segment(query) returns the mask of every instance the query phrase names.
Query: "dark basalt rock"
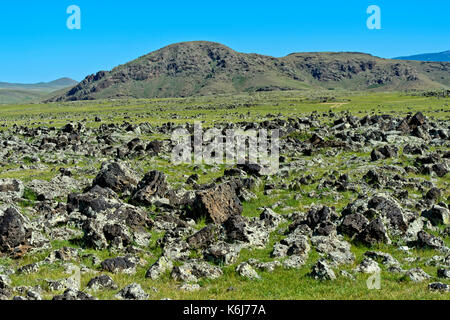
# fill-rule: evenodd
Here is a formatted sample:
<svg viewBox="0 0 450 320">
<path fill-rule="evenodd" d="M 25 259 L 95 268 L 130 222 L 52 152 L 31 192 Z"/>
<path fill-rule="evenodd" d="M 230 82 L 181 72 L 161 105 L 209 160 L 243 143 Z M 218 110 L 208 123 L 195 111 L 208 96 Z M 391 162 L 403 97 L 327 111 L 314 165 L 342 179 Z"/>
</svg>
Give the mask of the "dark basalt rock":
<svg viewBox="0 0 450 320">
<path fill-rule="evenodd" d="M 124 272 L 135 269 L 136 265 L 134 259 L 128 256 L 124 256 L 126 257 L 120 257 L 108 259 L 104 260 L 101 264 L 101 266 L 103 270 L 108 271 L 112 273 Z"/>
<path fill-rule="evenodd" d="M 369 223 L 365 229 L 358 235 L 358 239 L 362 242 L 370 246 L 371 246 L 377 243 L 389 243 L 390 241 L 385 227 L 381 219 L 382 218 L 377 218 Z"/>
<path fill-rule="evenodd" d="M 146 174 L 143 179 L 139 182 L 135 192 L 132 197 L 131 202 L 142 205 L 150 205 L 153 203 L 153 199 L 156 197 L 160 198 L 165 197 L 169 189 L 166 181 L 166 177 L 164 173 L 154 170 L 156 171 L 151 171 Z"/>
<path fill-rule="evenodd" d="M 361 233 L 369 223 L 369 221 L 364 215 L 357 213 L 356 213 L 345 216 L 341 224 L 340 223 L 339 231 L 350 236 Z"/>
<path fill-rule="evenodd" d="M 120 192 L 129 191 L 133 190 L 137 184 L 137 177 L 125 164 L 118 162 L 103 163 L 101 170 L 94 180 L 93 182 L 93 186 L 97 185 L 105 188 L 109 188 L 116 192 Z"/>
</svg>

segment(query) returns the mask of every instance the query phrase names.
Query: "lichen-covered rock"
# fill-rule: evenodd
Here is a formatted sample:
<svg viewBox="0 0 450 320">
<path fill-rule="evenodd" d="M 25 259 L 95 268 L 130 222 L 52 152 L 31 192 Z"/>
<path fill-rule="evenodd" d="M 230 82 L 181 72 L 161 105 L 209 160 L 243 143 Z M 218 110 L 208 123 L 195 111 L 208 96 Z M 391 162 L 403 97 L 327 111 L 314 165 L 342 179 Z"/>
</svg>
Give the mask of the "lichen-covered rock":
<svg viewBox="0 0 450 320">
<path fill-rule="evenodd" d="M 420 247 L 424 247 L 434 249 L 439 249 L 443 247 L 444 246 L 444 242 L 440 239 L 424 231 L 420 231 L 417 236 L 418 238 L 417 242 Z"/>
<path fill-rule="evenodd" d="M 340 231 L 345 234 L 351 236 L 361 233 L 369 223 L 369 221 L 364 215 L 357 213 L 353 213 L 355 214 L 350 214 L 345 216 L 340 225 Z"/>
<path fill-rule="evenodd" d="M 128 285 L 118 292 L 119 293 L 115 296 L 117 299 L 128 300 L 147 300 L 150 296 L 142 289 L 141 285 L 136 283 L 133 283 Z"/>
<path fill-rule="evenodd" d="M 365 256 L 374 260 L 378 261 L 387 266 L 399 266 L 400 264 L 397 260 L 390 255 L 390 254 L 378 251 L 366 251 L 364 254 Z"/>
<path fill-rule="evenodd" d="M 0 201 L 6 202 L 7 203 L 11 203 L 19 199 L 23 196 L 24 192 L 24 187 L 23 182 L 17 179 L 12 179 L 6 178 L 8 179 L 0 179 Z"/>
<path fill-rule="evenodd" d="M 250 246 L 259 247 L 264 247 L 268 241 L 270 232 L 269 229 L 265 228 L 263 220 L 256 220 L 250 221 L 246 218 L 242 216 L 238 215 L 233 215 L 223 223 L 226 235 L 228 241 L 234 242 L 238 241 L 246 244 Z"/>
<path fill-rule="evenodd" d="M 190 282 L 197 282 L 199 278 L 216 279 L 222 276 L 223 272 L 220 268 L 203 261 L 191 260 L 180 266 L 174 267 L 171 273 L 173 279 L 177 281 Z"/>
<path fill-rule="evenodd" d="M 344 264 L 349 264 L 353 263 L 355 259 L 355 255 L 351 251 L 351 245 L 347 241 L 341 240 L 336 237 L 315 236 L 310 239 L 312 244 L 319 253 L 325 254 L 330 264 L 334 266 L 338 266 Z"/>
<path fill-rule="evenodd" d="M 426 273 L 426 272 L 419 268 L 414 268 L 412 269 L 411 269 L 406 272 L 406 277 L 408 277 L 411 281 L 416 282 L 422 282 L 431 278 L 431 276 Z"/>
<path fill-rule="evenodd" d="M 136 267 L 138 263 L 138 259 L 130 256 L 127 256 L 123 257 L 118 257 L 104 260 L 101 264 L 102 269 L 109 272 L 113 273 L 117 273 L 134 274 L 136 271 Z"/>
<path fill-rule="evenodd" d="M 236 262 L 239 256 L 240 251 L 242 248 L 242 246 L 228 243 L 224 242 L 219 242 L 212 245 L 207 248 L 204 252 L 204 258 L 207 260 L 212 262 L 216 264 L 221 264 L 228 265 L 232 264 Z"/>
<path fill-rule="evenodd" d="M 407 230 L 408 226 L 403 213 L 402 209 L 398 203 L 394 199 L 384 195 L 377 195 L 369 200 L 368 205 L 368 209 L 373 209 L 380 212 L 384 216 L 388 222 L 388 227 L 392 229 L 393 232 L 403 233 Z"/>
<path fill-rule="evenodd" d="M 11 282 L 10 278 L 8 276 L 4 275 L 0 275 L 0 289 L 6 289 L 10 288 Z"/>
<path fill-rule="evenodd" d="M 217 242 L 219 236 L 219 232 L 217 226 L 213 224 L 209 224 L 209 225 L 200 230 L 193 235 L 187 238 L 187 243 L 189 244 L 190 248 L 195 249 L 205 248 L 214 243 Z"/>
<path fill-rule="evenodd" d="M 357 272 L 372 274 L 375 273 L 379 273 L 381 270 L 377 262 L 370 258 L 367 257 L 362 260 L 362 261 L 355 269 L 354 271 Z"/>
<path fill-rule="evenodd" d="M 248 279 L 253 280 L 259 279 L 261 278 L 259 275 L 248 262 L 243 262 L 236 267 L 236 271 L 239 275 Z"/>
<path fill-rule="evenodd" d="M 106 275 L 102 274 L 104 275 L 100 275 L 93 278 L 88 282 L 87 287 L 88 288 L 94 291 L 103 290 L 117 290 L 118 288 L 117 284 L 116 284 L 110 276 Z"/>
<path fill-rule="evenodd" d="M 323 280 L 335 280 L 336 276 L 333 270 L 332 269 L 324 259 L 319 259 L 315 265 L 313 266 L 310 274 L 314 279 Z"/>
<path fill-rule="evenodd" d="M 164 256 L 161 256 L 148 270 L 146 274 L 146 278 L 150 278 L 153 280 L 159 279 L 164 273 L 168 271 L 171 272 L 173 268 L 173 262 L 168 259 Z"/>
<path fill-rule="evenodd" d="M 97 300 L 96 298 L 84 292 L 78 290 L 72 289 L 68 289 L 61 295 L 57 295 L 52 298 L 56 301 L 61 300 L 69 300 L 67 301 L 79 300 L 83 301 L 84 300 Z"/>
</svg>

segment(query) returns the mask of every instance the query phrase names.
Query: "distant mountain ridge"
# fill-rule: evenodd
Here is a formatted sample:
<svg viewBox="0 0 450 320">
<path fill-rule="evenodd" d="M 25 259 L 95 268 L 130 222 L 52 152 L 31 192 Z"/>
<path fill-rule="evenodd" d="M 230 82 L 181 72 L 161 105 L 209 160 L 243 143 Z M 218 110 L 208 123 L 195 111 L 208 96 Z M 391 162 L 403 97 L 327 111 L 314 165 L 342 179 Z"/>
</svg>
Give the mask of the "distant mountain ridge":
<svg viewBox="0 0 450 320">
<path fill-rule="evenodd" d="M 219 43 L 201 41 L 177 43 L 157 50 L 130 62 L 119 66 L 110 71 L 102 71 L 88 76 L 81 82 L 60 96 L 56 96 L 48 101 L 66 101 L 117 98 L 151 98 L 184 97 L 196 95 L 204 95 L 279 90 L 296 90 L 320 88 L 334 89 L 339 88 L 351 90 L 368 90 L 443 89 L 450 88 L 450 63 L 421 63 L 413 61 L 402 61 L 375 57 L 368 54 L 351 52 L 294 53 L 282 58 L 278 58 L 256 54 L 249 54 L 237 52 Z"/>
<path fill-rule="evenodd" d="M 63 89 L 72 87 L 79 82 L 69 78 L 61 78 L 56 80 L 48 82 L 43 82 L 32 84 L 10 83 L 4 82 L 0 82 L 0 104 L 13 103 L 29 103 L 38 102 L 44 99 L 47 99 L 49 94 L 56 92 Z"/>
<path fill-rule="evenodd" d="M 394 58 L 394 59 L 403 60 L 413 60 L 417 61 L 436 62 L 450 62 L 450 50 L 438 53 L 432 53 L 420 54 L 408 56 Z"/>
<path fill-rule="evenodd" d="M 48 82 L 43 82 L 32 84 L 12 83 L 4 82 L 0 82 L 0 89 L 14 89 L 21 90 L 19 89 L 38 90 L 43 90 L 47 89 L 51 91 L 73 86 L 77 84 L 78 82 L 72 79 L 68 78 L 62 78 Z"/>
</svg>

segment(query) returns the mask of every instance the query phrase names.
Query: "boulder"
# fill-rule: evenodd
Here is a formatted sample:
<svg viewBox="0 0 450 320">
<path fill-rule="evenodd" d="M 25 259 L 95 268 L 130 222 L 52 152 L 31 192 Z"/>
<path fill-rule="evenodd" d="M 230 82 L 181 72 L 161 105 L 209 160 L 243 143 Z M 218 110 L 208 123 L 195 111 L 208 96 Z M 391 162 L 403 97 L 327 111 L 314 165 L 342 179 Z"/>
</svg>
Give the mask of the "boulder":
<svg viewBox="0 0 450 320">
<path fill-rule="evenodd" d="M 370 199 L 368 203 L 368 208 L 376 210 L 382 213 L 383 216 L 387 218 L 390 228 L 404 233 L 407 230 L 408 226 L 405 220 L 402 209 L 395 200 L 384 196 L 376 196 Z"/>
<path fill-rule="evenodd" d="M 207 221 L 211 221 L 217 224 L 220 224 L 224 222 L 232 216 L 241 214 L 243 209 L 240 201 L 237 196 L 235 187 L 228 183 L 224 183 L 209 189 L 197 192 L 193 205 L 193 211 L 192 211 L 194 218 L 206 217 Z"/>
<path fill-rule="evenodd" d="M 219 234 L 217 226 L 213 224 L 210 224 L 205 227 L 197 232 L 193 235 L 187 238 L 187 243 L 189 244 L 190 248 L 195 249 L 205 248 L 217 241 Z"/>
<path fill-rule="evenodd" d="M 369 223 L 369 221 L 364 215 L 357 213 L 353 213 L 355 214 L 346 215 L 343 219 L 338 230 L 345 234 L 352 237 L 353 235 L 361 233 Z"/>
<path fill-rule="evenodd" d="M 103 163 L 100 171 L 97 175 L 93 182 L 93 186 L 97 185 L 104 188 L 109 188 L 116 192 L 124 192 L 133 190 L 136 186 L 138 182 L 138 179 L 135 173 L 126 165 L 122 162 L 116 161 L 114 162 L 107 162 Z"/>
<path fill-rule="evenodd" d="M 408 270 L 405 275 L 412 281 L 415 282 L 422 282 L 431 278 L 431 276 L 429 275 L 421 269 L 419 268 L 414 268 L 409 270 Z"/>
<path fill-rule="evenodd" d="M 88 288 L 95 291 L 102 290 L 117 290 L 118 288 L 117 284 L 116 284 L 110 276 L 106 275 L 102 274 L 104 275 L 100 275 L 93 278 L 88 282 L 87 287 Z"/>
<path fill-rule="evenodd" d="M 382 218 L 376 218 L 368 224 L 366 228 L 359 234 L 357 238 L 362 242 L 370 246 L 371 246 L 377 243 L 385 243 L 389 244 L 390 240 L 385 227 L 381 219 Z"/>
<path fill-rule="evenodd" d="M 10 253 L 16 248 L 20 246 L 25 246 L 29 245 L 32 235 L 32 230 L 30 225 L 28 221 L 18 210 L 13 207 L 8 207 L 7 209 L 0 213 L 0 252 L 6 253 Z"/>
<path fill-rule="evenodd" d="M 21 180 L 13 179 L 6 178 L 8 179 L 0 179 L 0 201 L 7 202 L 7 203 L 16 201 L 16 200 L 21 198 L 23 196 L 24 192 L 24 186 Z"/>
<path fill-rule="evenodd" d="M 446 208 L 436 205 L 434 205 L 431 209 L 423 211 L 422 216 L 427 218 L 433 225 L 445 225 L 449 224 L 449 221 L 450 211 Z"/>
<path fill-rule="evenodd" d="M 428 289 L 431 291 L 448 292 L 450 292 L 450 285 L 442 283 L 443 282 L 433 282 L 428 285 Z"/>
<path fill-rule="evenodd" d="M 210 261 L 216 264 L 223 265 L 229 265 L 235 263 L 237 260 L 242 246 L 228 243 L 226 242 L 218 242 L 220 243 L 213 244 L 204 251 L 204 256 L 205 260 Z"/>
<path fill-rule="evenodd" d="M 365 257 L 359 265 L 355 268 L 355 272 L 366 273 L 371 274 L 380 272 L 381 270 L 377 262 L 370 258 L 366 257 Z"/>
<path fill-rule="evenodd" d="M 177 281 L 190 282 L 197 282 L 199 278 L 216 279 L 222 276 L 223 272 L 220 268 L 203 261 L 191 260 L 180 266 L 174 267 L 171 273 L 173 279 Z"/>
<path fill-rule="evenodd" d="M 136 272 L 137 260 L 136 258 L 128 256 L 124 256 L 126 257 L 120 257 L 112 258 L 104 260 L 101 264 L 102 269 L 109 272 L 114 273 L 118 273 L 133 274 Z"/>
<path fill-rule="evenodd" d="M 443 247 L 444 246 L 444 242 L 440 239 L 424 231 L 419 231 L 417 235 L 418 240 L 417 241 L 418 246 L 428 248 L 435 249 L 439 249 Z"/>
<path fill-rule="evenodd" d="M 165 174 L 159 171 L 154 170 L 147 173 L 144 177 L 138 184 L 136 190 L 132 196 L 131 201 L 136 204 L 143 205 L 152 205 L 156 199 L 165 197 L 169 189 L 166 179 Z"/>
</svg>

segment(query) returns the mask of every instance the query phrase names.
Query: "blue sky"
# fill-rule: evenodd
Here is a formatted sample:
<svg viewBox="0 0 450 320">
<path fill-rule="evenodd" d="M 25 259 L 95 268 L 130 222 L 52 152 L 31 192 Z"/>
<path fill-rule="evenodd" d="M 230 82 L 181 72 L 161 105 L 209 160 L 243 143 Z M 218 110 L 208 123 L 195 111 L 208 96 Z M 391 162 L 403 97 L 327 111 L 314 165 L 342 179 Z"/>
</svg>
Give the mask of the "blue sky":
<svg viewBox="0 0 450 320">
<path fill-rule="evenodd" d="M 293 52 L 318 51 L 360 51 L 387 58 L 405 55 L 450 50 L 450 0 L 351 0 L 333 1 L 271 0 L 177 1 L 129 0 L 125 1 L 87 0 L 26 0 L 4 1 L 0 2 L 0 81 L 30 83 L 53 80 L 60 77 L 70 77 L 81 81 L 86 75 L 102 70 L 107 70 L 174 42 L 197 40 L 217 41 L 241 52 L 253 52 L 280 57 Z M 69 5 L 78 5 L 81 9 L 81 30 L 69 30 L 66 26 L 67 15 L 66 10 Z M 366 27 L 367 7 L 374 4 L 381 8 L 381 30 L 370 30 Z"/>
</svg>

